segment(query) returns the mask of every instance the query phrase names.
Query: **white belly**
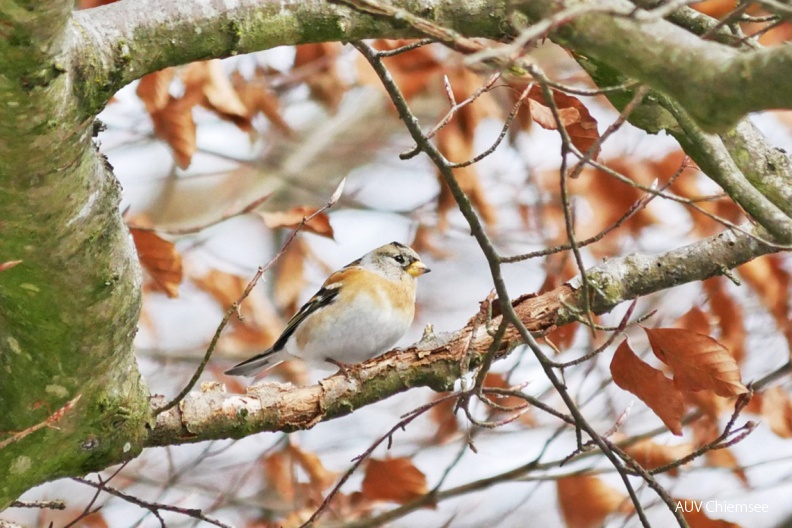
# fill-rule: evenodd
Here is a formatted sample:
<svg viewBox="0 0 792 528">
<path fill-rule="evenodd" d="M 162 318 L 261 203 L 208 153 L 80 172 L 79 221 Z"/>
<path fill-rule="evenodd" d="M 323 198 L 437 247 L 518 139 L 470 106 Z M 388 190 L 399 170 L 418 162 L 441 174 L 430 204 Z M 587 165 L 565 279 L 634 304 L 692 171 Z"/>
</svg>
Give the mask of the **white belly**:
<svg viewBox="0 0 792 528">
<path fill-rule="evenodd" d="M 395 312 L 388 310 L 382 310 L 381 305 L 376 307 L 372 298 L 366 295 L 361 295 L 356 299 L 355 304 L 348 310 L 335 312 L 337 317 L 325 319 L 322 326 L 315 326 L 310 339 L 301 348 L 293 335 L 287 342 L 285 348 L 288 353 L 314 365 L 327 367 L 327 358 L 344 363 L 358 363 L 378 356 L 397 342 L 409 328 L 413 318 L 412 307 L 409 314 Z M 310 320 L 313 314 L 302 323 L 316 323 Z"/>
</svg>

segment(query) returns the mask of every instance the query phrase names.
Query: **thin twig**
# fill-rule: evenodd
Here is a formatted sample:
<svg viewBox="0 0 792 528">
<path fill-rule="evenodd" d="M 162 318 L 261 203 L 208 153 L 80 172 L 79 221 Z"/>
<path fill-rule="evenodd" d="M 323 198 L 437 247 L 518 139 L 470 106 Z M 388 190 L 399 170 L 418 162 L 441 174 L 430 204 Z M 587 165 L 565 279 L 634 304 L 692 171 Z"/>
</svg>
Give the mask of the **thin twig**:
<svg viewBox="0 0 792 528">
<path fill-rule="evenodd" d="M 231 526 L 204 515 L 200 509 L 188 508 L 184 508 L 163 504 L 149 502 L 111 487 L 106 486 L 105 482 L 94 482 L 90 480 L 79 477 L 73 477 L 72 480 L 93 487 L 150 511 L 158 520 L 163 528 L 167 527 L 159 512 L 166 511 L 177 513 L 200 520 L 209 524 L 223 528 L 232 528 Z"/>
</svg>

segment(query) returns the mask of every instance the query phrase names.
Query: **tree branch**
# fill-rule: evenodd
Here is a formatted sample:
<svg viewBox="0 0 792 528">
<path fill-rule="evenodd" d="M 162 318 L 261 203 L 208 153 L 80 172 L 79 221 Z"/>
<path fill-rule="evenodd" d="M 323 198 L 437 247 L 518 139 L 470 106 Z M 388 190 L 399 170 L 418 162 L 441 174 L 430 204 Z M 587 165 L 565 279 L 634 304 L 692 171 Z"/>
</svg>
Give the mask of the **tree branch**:
<svg viewBox="0 0 792 528">
<path fill-rule="evenodd" d="M 641 10 L 626 0 L 542 0 L 518 2 L 517 7 L 534 22 L 582 5 L 600 7 L 599 12 L 589 12 L 576 17 L 552 32 L 551 38 L 576 52 L 603 62 L 626 75 L 642 82 L 680 103 L 705 130 L 714 131 L 730 128 L 749 112 L 777 108 L 789 108 L 792 104 L 792 86 L 777 74 L 792 67 L 792 47 L 786 46 L 743 52 L 716 42 L 703 39 L 649 12 Z"/>
<path fill-rule="evenodd" d="M 239 438 L 262 431 L 291 431 L 311 428 L 320 422 L 346 415 L 357 409 L 418 386 L 426 386 L 438 391 L 450 390 L 463 370 L 461 363 L 466 356 L 475 364 L 489 348 L 492 338 L 485 328 L 477 328 L 481 321 L 475 315 L 466 327 L 455 332 L 430 336 L 407 350 L 390 352 L 353 369 L 350 376 L 335 375 L 307 388 L 269 383 L 251 386 L 245 395 L 227 394 L 221 383 L 207 383 L 187 396 L 180 406 L 161 414 L 145 443 L 146 447 L 173 445 L 214 439 Z M 762 244 L 752 237 L 738 232 L 726 231 L 716 236 L 655 256 L 636 254 L 611 260 L 588 270 L 587 275 L 596 289 L 591 308 L 598 313 L 607 312 L 622 302 L 685 283 L 707 279 L 776 249 Z M 514 309 L 530 332 L 541 332 L 576 319 L 574 309 L 583 305 L 582 293 L 569 283 L 540 296 L 522 296 L 514 301 Z M 505 356 L 521 336 L 510 326 L 497 352 L 499 358 Z M 500 315 L 490 323 L 499 325 Z M 161 405 L 160 401 L 153 401 L 151 406 Z"/>
</svg>

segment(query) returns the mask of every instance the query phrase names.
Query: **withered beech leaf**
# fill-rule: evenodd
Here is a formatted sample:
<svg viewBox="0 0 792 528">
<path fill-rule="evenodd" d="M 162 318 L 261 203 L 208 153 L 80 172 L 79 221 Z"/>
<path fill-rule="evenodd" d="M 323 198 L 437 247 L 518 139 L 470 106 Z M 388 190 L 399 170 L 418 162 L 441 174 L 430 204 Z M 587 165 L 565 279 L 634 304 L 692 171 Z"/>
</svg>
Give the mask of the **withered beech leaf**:
<svg viewBox="0 0 792 528">
<path fill-rule="evenodd" d="M 152 114 L 162 109 L 167 105 L 170 100 L 169 87 L 174 75 L 174 69 L 171 67 L 145 75 L 140 80 L 136 92 L 137 96 L 142 100 L 146 107 L 147 113 Z"/>
<path fill-rule="evenodd" d="M 711 390 L 722 397 L 735 396 L 748 392 L 747 388 L 741 383 L 739 368 L 733 357 L 726 348 L 712 337 L 684 329 L 672 328 L 644 328 L 653 351 L 658 358 L 671 368 L 674 374 L 674 383 L 682 390 L 688 391 Z"/>
<path fill-rule="evenodd" d="M 295 48 L 294 69 L 300 69 L 304 68 L 307 72 L 305 79 L 312 97 L 326 107 L 331 113 L 335 113 L 347 88 L 346 84 L 340 76 L 337 65 L 337 60 L 341 50 L 341 44 L 334 42 L 301 44 Z"/>
<path fill-rule="evenodd" d="M 552 90 L 552 97 L 559 114 L 559 120 L 566 131 L 572 144 L 585 154 L 599 138 L 596 119 L 592 116 L 587 108 L 579 99 L 556 90 Z M 554 130 L 559 127 L 549 107 L 540 86 L 535 85 L 530 88 L 528 96 L 529 100 L 521 109 L 518 115 L 521 125 L 526 126 L 530 121 L 526 118 L 527 114 L 535 122 L 544 128 Z M 527 85 L 516 82 L 511 85 L 515 88 L 512 97 L 516 100 L 525 89 Z M 599 153 L 599 149 L 593 153 L 595 160 Z"/>
<path fill-rule="evenodd" d="M 631 511 L 631 505 L 625 494 L 605 484 L 602 480 L 595 476 L 583 475 L 565 478 L 557 480 L 557 491 L 560 508 L 567 528 L 599 528 L 607 516 L 618 511 L 625 513 Z"/>
<path fill-rule="evenodd" d="M 625 452 L 646 470 L 651 470 L 668 464 L 676 461 L 688 455 L 694 451 L 693 446 L 689 444 L 667 445 L 661 445 L 649 439 L 645 439 L 625 448 Z M 672 468 L 667 473 L 671 475 L 678 475 L 678 468 Z"/>
<path fill-rule="evenodd" d="M 621 388 L 635 395 L 645 403 L 663 422 L 675 435 L 682 435 L 682 426 L 681 422 L 684 411 L 684 403 L 682 394 L 673 381 L 665 377 L 663 373 L 647 364 L 637 357 L 625 339 L 618 347 L 610 364 L 610 369 L 614 382 Z"/>
<path fill-rule="evenodd" d="M 720 333 L 719 341 L 727 347 L 739 365 L 745 357 L 745 341 L 747 337 L 747 332 L 744 324 L 742 307 L 726 289 L 726 278 L 718 276 L 702 282 L 704 290 L 707 294 L 710 310 L 717 322 Z"/>
<path fill-rule="evenodd" d="M 192 113 L 192 104 L 189 100 L 170 97 L 167 104 L 150 115 L 154 124 L 154 131 L 156 135 L 167 142 L 172 148 L 177 165 L 184 170 L 188 167 L 196 150 L 196 127 Z"/>
<path fill-rule="evenodd" d="M 388 459 L 370 459 L 367 465 L 361 491 L 363 496 L 369 500 L 377 500 L 393 502 L 403 504 L 424 495 L 428 492 L 426 476 L 412 464 L 411 459 L 404 457 Z"/>
<path fill-rule="evenodd" d="M 130 232 L 133 238 L 141 265 L 147 271 L 154 281 L 170 298 L 178 297 L 178 289 L 183 277 L 182 262 L 181 255 L 177 252 L 173 243 L 161 238 L 153 232 L 130 227 Z"/>
<path fill-rule="evenodd" d="M 305 275 L 305 258 L 310 250 L 302 237 L 296 237 L 292 242 L 278 262 L 278 267 L 274 285 L 274 297 L 278 305 L 284 309 L 285 313 L 290 316 L 297 312 L 299 296 L 307 282 Z"/>
<path fill-rule="evenodd" d="M 676 321 L 675 326 L 682 328 L 701 334 L 708 335 L 710 332 L 710 322 L 708 316 L 702 309 L 697 306 L 693 306 L 690 310 L 683 315 Z"/>
<path fill-rule="evenodd" d="M 310 480 L 311 486 L 320 492 L 332 485 L 335 480 L 335 474 L 325 468 L 316 454 L 301 449 L 297 446 L 293 444 L 289 444 L 288 449 L 291 456 L 306 472 Z"/>
<path fill-rule="evenodd" d="M 790 395 L 781 387 L 773 387 L 761 394 L 761 415 L 775 434 L 783 438 L 792 438 L 792 402 L 790 402 Z"/>
<path fill-rule="evenodd" d="M 454 412 L 456 409 L 457 403 L 456 399 L 450 398 L 440 403 L 433 406 L 429 414 L 430 419 L 434 422 L 437 427 L 434 436 L 433 444 L 443 445 L 458 437 L 460 430 L 459 424 L 456 416 Z M 434 400 L 440 399 L 448 393 L 443 393 L 435 396 Z"/>
<path fill-rule="evenodd" d="M 272 229 L 284 227 L 285 228 L 296 228 L 304 219 L 315 213 L 317 209 L 305 206 L 299 206 L 287 211 L 271 212 L 259 212 L 266 226 Z M 304 225 L 303 229 L 316 234 L 332 239 L 334 235 L 332 225 L 331 227 L 328 215 L 323 212 L 315 216 Z"/>
</svg>

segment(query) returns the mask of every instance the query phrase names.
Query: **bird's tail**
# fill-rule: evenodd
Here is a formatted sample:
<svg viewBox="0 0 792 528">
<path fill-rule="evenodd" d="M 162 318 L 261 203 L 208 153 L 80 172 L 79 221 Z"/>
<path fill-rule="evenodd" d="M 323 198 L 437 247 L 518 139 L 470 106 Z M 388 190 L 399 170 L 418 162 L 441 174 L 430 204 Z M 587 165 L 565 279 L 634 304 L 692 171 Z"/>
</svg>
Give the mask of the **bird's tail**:
<svg viewBox="0 0 792 528">
<path fill-rule="evenodd" d="M 225 372 L 225 374 L 231 375 L 254 376 L 264 369 L 268 366 L 273 366 L 283 360 L 278 358 L 276 352 L 271 349 L 269 349 L 264 352 L 240 363 Z"/>
</svg>

